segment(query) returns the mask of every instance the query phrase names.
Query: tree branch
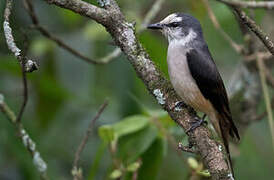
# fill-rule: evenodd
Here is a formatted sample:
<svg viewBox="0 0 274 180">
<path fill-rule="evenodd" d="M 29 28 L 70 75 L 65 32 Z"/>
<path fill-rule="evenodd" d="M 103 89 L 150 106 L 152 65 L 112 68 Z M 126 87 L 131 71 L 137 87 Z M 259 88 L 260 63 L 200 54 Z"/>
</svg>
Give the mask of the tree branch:
<svg viewBox="0 0 274 180">
<path fill-rule="evenodd" d="M 204 4 L 206 7 L 209 17 L 211 20 L 216 29 L 220 32 L 225 39 L 226 40 L 230 43 L 231 47 L 238 53 L 241 54 L 243 50 L 243 46 L 238 44 L 232 40 L 232 39 L 221 27 L 214 13 L 209 4 L 208 0 L 202 0 Z"/>
<path fill-rule="evenodd" d="M 248 17 L 245 12 L 237 8 L 233 7 L 233 8 L 238 15 L 239 17 L 245 25 L 247 25 L 251 31 L 253 31 L 257 36 L 263 43 L 265 45 L 272 55 L 274 55 L 274 45 L 273 40 L 271 40 L 269 35 L 268 35 L 257 25 L 255 21 Z"/>
<path fill-rule="evenodd" d="M 28 88 L 26 75 L 26 71 L 23 64 L 25 64 L 24 59 L 23 60 L 21 66 L 22 75 L 23 89 L 23 101 L 18 115 L 16 119 L 16 122 L 19 123 L 20 123 L 25 109 L 28 99 Z"/>
<path fill-rule="evenodd" d="M 143 22 L 141 26 L 137 31 L 137 33 L 142 33 L 150 22 L 157 14 L 160 10 L 165 0 L 155 0 L 154 4 L 152 6 L 145 16 Z M 120 48 L 117 47 L 110 53 L 105 56 L 106 57 L 101 58 L 100 62 L 104 62 L 107 63 L 111 61 L 113 59 L 117 57 L 121 54 L 121 52 Z"/>
<path fill-rule="evenodd" d="M 267 48 L 272 55 L 274 55 L 274 44 L 272 40 L 271 41 L 270 36 L 265 33 L 256 23 L 256 22 L 246 15 L 246 13 L 237 7 L 233 5 L 227 4 L 231 7 L 232 7 L 235 12 L 244 24 L 249 27 L 250 30 L 254 32 L 257 36 L 263 43 Z M 223 2 L 223 0 L 222 0 L 218 0 L 216 1 Z"/>
<path fill-rule="evenodd" d="M 41 179 L 46 180 L 48 179 L 47 174 L 47 165 L 40 155 L 40 154 L 36 147 L 36 143 L 31 139 L 28 133 L 19 120 L 18 122 L 17 119 L 18 119 L 14 113 L 10 108 L 5 102 L 4 99 L 4 97 L 1 93 L 0 95 L 0 110 L 8 119 L 15 127 L 23 144 L 25 147 L 29 152 L 33 160 L 33 163 L 35 167 L 40 174 Z"/>
<path fill-rule="evenodd" d="M 71 10 L 81 15 L 92 19 L 103 25 L 112 18 L 109 12 L 110 11 L 108 11 L 104 9 L 88 3 L 81 0 L 45 0 L 46 2 L 50 4 L 54 4 L 59 7 Z"/>
<path fill-rule="evenodd" d="M 123 51 L 127 58 L 134 68 L 138 76 L 144 83 L 150 93 L 154 95 L 158 102 L 169 114 L 175 122 L 185 130 L 189 129 L 194 119 L 194 114 L 192 113 L 186 108 L 179 110 L 172 108 L 176 102 L 180 101 L 179 97 L 175 92 L 170 83 L 162 75 L 151 60 L 149 56 L 138 41 L 135 35 L 135 30 L 134 25 L 126 21 L 118 6 L 115 1 L 110 1 L 110 5 L 107 6 L 106 10 L 97 10 L 93 5 L 89 5 L 78 0 L 77 1 L 63 0 L 44 0 L 64 8 L 69 9 L 75 12 L 91 18 L 104 25 L 106 29 L 112 36 L 117 46 Z M 199 127 L 188 134 L 195 147 L 202 158 L 204 163 L 209 170 L 213 179 L 215 180 L 226 179 L 230 179 L 231 175 L 224 153 L 220 150 L 217 142 L 212 137 L 208 129 L 204 127 Z M 96 10 L 96 16 L 94 13 Z M 91 15 L 90 12 L 93 12 Z"/>
<path fill-rule="evenodd" d="M 4 12 L 4 20 L 3 25 L 4 33 L 6 40 L 7 45 L 8 47 L 12 52 L 18 60 L 20 64 L 22 64 L 26 72 L 30 72 L 34 71 L 38 69 L 38 66 L 36 62 L 32 60 L 30 60 L 30 59 L 26 61 L 22 60 L 27 58 L 23 56 L 22 57 L 21 51 L 17 46 L 15 43 L 14 38 L 12 34 L 12 28 L 10 27 L 9 18 L 9 17 L 11 13 L 13 0 L 6 0 L 6 6 Z"/>
<path fill-rule="evenodd" d="M 37 15 L 36 15 L 33 7 L 32 0 L 24 0 L 24 5 L 31 19 L 35 29 L 36 29 L 44 36 L 53 41 L 62 48 L 66 50 L 75 56 L 80 58 L 88 63 L 95 64 L 105 64 L 108 62 L 98 61 L 94 60 L 82 54 L 68 45 L 60 39 L 57 37 L 51 34 L 47 29 L 40 25 Z"/>
<path fill-rule="evenodd" d="M 108 105 L 108 101 L 106 99 L 105 102 L 100 106 L 99 110 L 96 115 L 92 120 L 89 125 L 84 137 L 83 138 L 75 154 L 75 157 L 73 165 L 72 174 L 74 178 L 74 180 L 81 180 L 82 178 L 82 170 L 78 166 L 78 162 L 80 158 L 80 156 L 82 152 L 85 147 L 89 137 L 91 133 L 95 123 L 99 118 L 107 106 Z"/>
<path fill-rule="evenodd" d="M 218 0 L 224 3 L 232 6 L 236 6 L 242 8 L 256 8 L 273 9 L 274 7 L 274 2 L 272 1 L 244 1 L 228 0 Z"/>
<path fill-rule="evenodd" d="M 240 130 L 242 132 L 253 122 L 258 121 L 264 118 L 267 114 L 267 111 L 257 116 L 257 108 L 262 97 L 262 91 L 258 69 L 259 69 L 255 61 L 257 61 L 259 55 L 262 61 L 273 59 L 273 55 L 267 51 L 259 51 L 264 48 L 264 44 L 260 44 L 257 46 L 259 39 L 251 35 L 252 32 L 248 29 L 249 27 L 244 24 L 241 19 L 235 11 L 231 8 L 235 16 L 246 43 L 247 49 L 239 55 L 243 56 L 243 61 L 235 68 L 238 68 L 234 72 L 230 81 L 230 85 L 228 87 L 228 91 L 230 96 L 231 108 L 232 112 Z M 268 83 L 272 86 L 272 76 L 269 72 L 267 68 L 265 68 L 265 75 Z M 239 98 L 241 100 L 239 103 Z"/>
</svg>

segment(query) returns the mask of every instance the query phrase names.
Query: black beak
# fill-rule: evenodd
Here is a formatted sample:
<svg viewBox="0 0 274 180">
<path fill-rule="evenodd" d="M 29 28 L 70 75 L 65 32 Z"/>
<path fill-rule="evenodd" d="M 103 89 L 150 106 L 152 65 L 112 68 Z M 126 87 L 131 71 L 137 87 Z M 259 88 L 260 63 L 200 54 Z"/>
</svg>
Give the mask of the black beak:
<svg viewBox="0 0 274 180">
<path fill-rule="evenodd" d="M 151 24 L 146 27 L 149 29 L 157 29 L 155 30 L 159 29 L 162 29 L 163 27 L 163 25 L 159 23 L 154 23 L 156 24 Z"/>
</svg>

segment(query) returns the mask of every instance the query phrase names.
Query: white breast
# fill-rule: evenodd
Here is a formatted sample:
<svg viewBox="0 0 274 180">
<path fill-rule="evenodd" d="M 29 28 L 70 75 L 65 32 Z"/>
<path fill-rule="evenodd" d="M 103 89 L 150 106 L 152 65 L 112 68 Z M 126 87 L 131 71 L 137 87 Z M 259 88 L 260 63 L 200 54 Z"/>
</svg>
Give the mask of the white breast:
<svg viewBox="0 0 274 180">
<path fill-rule="evenodd" d="M 167 60 L 168 66 L 168 70 L 171 82 L 175 90 L 185 103 L 193 107 L 195 110 L 203 112 L 207 114 L 211 112 L 213 109 L 211 104 L 208 100 L 204 98 L 197 85 L 190 72 L 185 54 L 186 54 L 189 49 L 186 49 L 181 46 L 177 45 L 174 43 L 170 43 L 168 50 Z"/>
</svg>

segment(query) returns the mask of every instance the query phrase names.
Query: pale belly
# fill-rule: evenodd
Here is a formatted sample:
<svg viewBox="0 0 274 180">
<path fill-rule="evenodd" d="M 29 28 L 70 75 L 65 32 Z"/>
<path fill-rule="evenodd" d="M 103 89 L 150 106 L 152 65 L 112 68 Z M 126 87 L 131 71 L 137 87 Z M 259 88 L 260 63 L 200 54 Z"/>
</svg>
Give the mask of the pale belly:
<svg viewBox="0 0 274 180">
<path fill-rule="evenodd" d="M 211 114 L 214 110 L 211 104 L 208 100 L 204 98 L 195 81 L 192 77 L 189 70 L 186 58 L 184 56 L 180 55 L 175 56 L 173 52 L 173 56 L 168 55 L 168 60 L 167 58 L 168 66 L 168 70 L 171 82 L 174 88 L 177 93 L 182 99 L 184 102 L 192 107 L 197 111 L 203 112 L 207 114 Z"/>
</svg>

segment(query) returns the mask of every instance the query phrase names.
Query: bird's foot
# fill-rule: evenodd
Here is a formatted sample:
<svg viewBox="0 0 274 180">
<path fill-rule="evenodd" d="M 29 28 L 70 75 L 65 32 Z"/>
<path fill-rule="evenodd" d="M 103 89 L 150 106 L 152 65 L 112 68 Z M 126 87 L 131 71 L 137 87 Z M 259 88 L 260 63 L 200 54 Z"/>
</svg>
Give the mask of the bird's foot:
<svg viewBox="0 0 274 180">
<path fill-rule="evenodd" d="M 191 127 L 186 131 L 187 135 L 190 131 L 192 131 L 201 126 L 204 124 L 207 125 L 207 121 L 205 121 L 206 114 L 204 114 L 202 118 L 196 117 L 193 118 L 197 121 L 193 122 L 191 122 Z"/>
</svg>

